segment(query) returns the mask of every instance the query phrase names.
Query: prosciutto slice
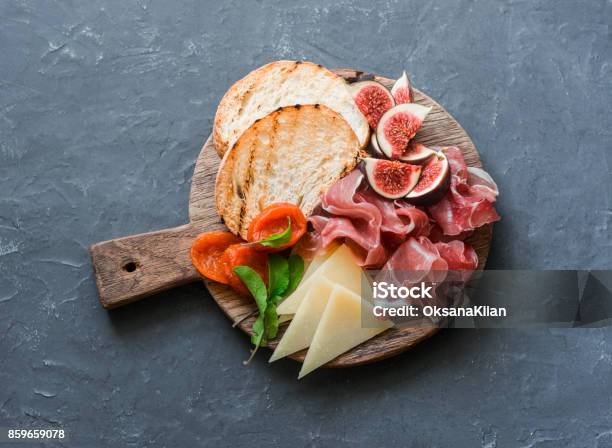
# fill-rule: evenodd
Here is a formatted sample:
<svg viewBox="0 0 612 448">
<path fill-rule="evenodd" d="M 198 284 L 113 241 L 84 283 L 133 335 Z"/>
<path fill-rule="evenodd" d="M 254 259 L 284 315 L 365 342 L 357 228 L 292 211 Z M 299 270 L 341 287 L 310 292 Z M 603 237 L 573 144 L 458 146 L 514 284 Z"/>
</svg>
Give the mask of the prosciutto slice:
<svg viewBox="0 0 612 448">
<path fill-rule="evenodd" d="M 411 236 L 401 245 L 396 250 L 375 278 L 376 282 L 385 282 L 397 285 L 411 286 L 424 282 L 434 287 L 431 298 L 420 298 L 417 305 L 430 305 L 447 306 L 452 303 L 460 303 L 463 296 L 463 283 L 467 281 L 478 264 L 477 255 L 471 246 L 461 241 L 456 240 L 448 243 L 432 243 L 425 235 L 417 238 Z M 384 299 L 376 299 L 376 304 L 391 306 L 401 305 L 402 299 L 389 297 Z"/>
<path fill-rule="evenodd" d="M 403 284 L 414 284 L 422 281 L 433 282 L 441 282 L 445 279 L 448 268 L 448 263 L 441 255 L 437 247 L 426 237 L 422 236 L 417 238 L 411 237 L 401 244 L 389 259 L 382 269 L 377 279 L 383 278 L 398 285 Z"/>
<path fill-rule="evenodd" d="M 456 240 L 447 243 L 443 242 L 433 243 L 429 238 L 422 236 L 417 238 L 413 237 L 408 238 L 403 244 L 399 246 L 384 266 L 382 271 L 392 271 L 397 273 L 401 272 L 403 279 L 413 283 L 424 281 L 434 281 L 441 282 L 445 279 L 447 271 L 464 271 L 470 273 L 477 268 L 478 262 L 477 254 L 469 244 Z M 461 273 L 463 280 L 467 280 Z"/>
<path fill-rule="evenodd" d="M 431 223 L 431 229 L 429 234 L 429 238 L 433 243 L 444 242 L 448 242 L 456 240 L 464 241 L 468 238 L 473 234 L 473 230 L 466 231 L 461 233 L 457 235 L 449 236 L 451 235 L 445 235 L 440 227 L 435 223 Z"/>
<path fill-rule="evenodd" d="M 478 258 L 472 247 L 462 241 L 476 228 L 499 219 L 493 205 L 498 193 L 497 185 L 483 169 L 467 167 L 460 150 L 455 147 L 444 148 L 449 161 L 451 170 L 451 184 L 448 192 L 440 202 L 426 208 L 415 207 L 402 200 L 392 200 L 382 197 L 372 190 L 361 171 L 356 169 L 330 187 L 322 196 L 320 205 L 309 218 L 313 231 L 300 241 L 298 252 L 307 258 L 321 251 L 337 240 L 343 240 L 353 251 L 360 265 L 367 268 L 381 268 L 388 271 L 409 271 L 416 273 L 409 279 L 416 281 L 419 274 L 441 281 L 438 277 L 449 270 L 469 273 L 478 266 Z"/>
<path fill-rule="evenodd" d="M 474 167 L 468 167 L 468 183 L 474 191 L 480 192 L 485 199 L 490 202 L 495 202 L 498 195 L 499 194 L 497 185 L 487 172 L 480 168 Z"/>
<path fill-rule="evenodd" d="M 340 216 L 319 215 L 311 217 L 310 221 L 314 228 L 314 234 L 309 235 L 312 240 L 311 244 L 316 252 L 328 246 L 337 239 L 344 238 L 346 242 L 353 250 L 358 259 L 358 263 L 362 266 L 379 266 L 388 258 L 387 251 L 381 241 L 381 234 L 376 229 L 380 228 L 380 224 L 376 224 L 374 219 L 369 221 Z"/>
<path fill-rule="evenodd" d="M 451 173 L 451 184 L 448 192 L 441 201 L 427 208 L 427 211 L 446 235 L 459 235 L 465 232 L 473 230 L 483 225 L 494 222 L 500 219 L 493 205 L 498 193 L 497 185 L 484 170 L 476 168 L 468 168 L 459 149 L 455 147 L 448 147 L 445 151 L 450 163 Z"/>
<path fill-rule="evenodd" d="M 361 171 L 355 170 L 330 187 L 322 197 L 321 205 L 311 216 L 309 220 L 314 229 L 301 244 L 300 250 L 301 254 L 315 253 L 328 246 L 336 239 L 343 238 L 356 254 L 360 265 L 368 267 L 380 267 L 385 263 L 398 245 L 405 241 L 408 235 L 421 236 L 428 235 L 430 230 L 430 219 L 424 211 L 404 202 L 391 200 L 381 197 L 368 186 Z"/>
<path fill-rule="evenodd" d="M 439 242 L 434 244 L 440 255 L 447 263 L 449 271 L 451 271 L 451 277 L 465 282 L 469 279 L 472 273 L 478 266 L 478 257 L 472 246 L 459 240 L 454 240 L 449 242 Z"/>
</svg>

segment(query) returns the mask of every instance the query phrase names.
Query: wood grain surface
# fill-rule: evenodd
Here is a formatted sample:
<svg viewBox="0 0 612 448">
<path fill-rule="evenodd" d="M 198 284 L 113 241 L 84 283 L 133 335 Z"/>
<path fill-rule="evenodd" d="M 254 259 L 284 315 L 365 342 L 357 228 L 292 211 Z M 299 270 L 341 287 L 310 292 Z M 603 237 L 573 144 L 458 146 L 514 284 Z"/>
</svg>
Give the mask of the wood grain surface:
<svg viewBox="0 0 612 448">
<path fill-rule="evenodd" d="M 189 252 L 192 242 L 198 234 L 206 229 L 201 226 L 191 223 L 179 227 L 125 237 L 95 244 L 90 249 L 100 300 L 103 306 L 109 310 L 152 295 L 158 292 L 198 280 L 200 276 L 190 261 Z"/>
<path fill-rule="evenodd" d="M 196 162 L 189 201 L 189 211 L 190 223 L 176 228 L 121 238 L 96 244 L 90 248 L 95 275 L 102 305 L 106 308 L 114 308 L 181 284 L 196 281 L 199 277 L 189 260 L 189 249 L 194 238 L 199 232 L 226 229 L 216 212 L 214 196 L 214 183 L 220 160 L 217 155 L 211 136 L 205 143 Z M 415 89 L 415 102 L 433 108 L 415 139 L 430 146 L 458 146 L 462 151 L 468 166 L 481 167 L 478 152 L 468 135 L 453 117 L 437 103 L 425 94 Z M 437 332 L 437 327 L 425 328 L 393 328 L 362 344 L 328 363 L 326 367 L 345 367 L 369 363 L 396 355 L 412 347 Z M 251 298 L 241 297 L 228 287 L 205 279 L 205 283 L 213 298 L 230 320 L 246 333 L 250 334 L 256 308 Z M 490 246 L 493 228 L 489 225 L 479 229 L 467 240 L 475 249 L 479 258 L 479 269 L 484 269 Z M 348 79 L 357 77 L 362 73 L 347 69 L 337 69 L 336 73 Z M 269 342 L 270 348 L 275 348 L 287 325 L 281 328 L 278 338 Z M 374 78 L 390 88 L 394 81 L 381 77 Z M 305 354 L 304 350 L 293 355 L 293 359 L 303 361 Z"/>
</svg>

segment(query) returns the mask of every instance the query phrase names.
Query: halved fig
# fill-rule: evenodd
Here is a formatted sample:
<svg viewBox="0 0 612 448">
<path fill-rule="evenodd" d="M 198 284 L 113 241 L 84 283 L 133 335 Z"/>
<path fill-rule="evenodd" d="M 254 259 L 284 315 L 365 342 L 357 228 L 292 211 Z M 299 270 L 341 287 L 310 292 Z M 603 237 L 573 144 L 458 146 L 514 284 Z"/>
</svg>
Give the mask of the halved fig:
<svg viewBox="0 0 612 448">
<path fill-rule="evenodd" d="M 381 84 L 375 81 L 363 81 L 351 84 L 352 96 L 357 106 L 366 118 L 372 129 L 376 129 L 379 121 L 385 112 L 392 108 L 395 104 L 394 98 L 388 89 Z"/>
<path fill-rule="evenodd" d="M 446 193 L 450 184 L 450 168 L 448 160 L 445 154 L 441 151 L 436 151 L 429 161 L 424 165 L 422 173 L 417 184 L 406 197 L 407 202 L 417 205 L 430 205 L 439 201 Z"/>
<path fill-rule="evenodd" d="M 407 147 L 404 151 L 399 157 L 399 160 L 404 161 L 410 163 L 418 164 L 422 164 L 428 160 L 431 156 L 435 154 L 435 150 L 431 149 L 420 143 L 415 141 L 410 141 Z"/>
<path fill-rule="evenodd" d="M 370 148 L 372 155 L 373 155 L 378 158 L 385 158 L 385 155 L 380 148 L 377 141 L 376 135 L 375 133 L 371 133 L 370 142 Z"/>
<path fill-rule="evenodd" d="M 402 75 L 394 84 L 391 90 L 391 92 L 395 100 L 396 104 L 412 103 L 414 98 L 411 81 L 404 70 Z"/>
<path fill-rule="evenodd" d="M 418 183 L 422 168 L 421 166 L 395 161 L 369 158 L 364 159 L 366 175 L 369 183 L 373 190 L 382 196 L 391 199 L 396 199 L 406 196 Z"/>
<path fill-rule="evenodd" d="M 413 103 L 408 103 L 395 106 L 383 114 L 376 129 L 377 142 L 383 153 L 392 159 L 397 159 L 403 154 L 407 147 L 409 142 L 414 136 L 421 126 L 426 116 L 430 112 L 431 108 Z"/>
</svg>

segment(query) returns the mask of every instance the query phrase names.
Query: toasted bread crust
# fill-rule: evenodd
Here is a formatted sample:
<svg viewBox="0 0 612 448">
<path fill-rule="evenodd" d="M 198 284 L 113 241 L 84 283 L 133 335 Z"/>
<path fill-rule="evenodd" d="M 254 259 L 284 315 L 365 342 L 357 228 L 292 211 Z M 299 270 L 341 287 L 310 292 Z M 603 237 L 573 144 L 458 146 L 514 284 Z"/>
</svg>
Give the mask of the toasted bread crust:
<svg viewBox="0 0 612 448">
<path fill-rule="evenodd" d="M 248 228 L 251 222 L 264 207 L 276 202 L 290 202 L 298 205 L 307 217 L 317 204 L 322 193 L 356 165 L 360 150 L 359 142 L 353 130 L 340 114 L 322 105 L 284 106 L 255 123 L 243 133 L 236 143 L 223 157 L 216 179 L 215 193 L 217 209 L 230 231 L 246 239 Z"/>
<path fill-rule="evenodd" d="M 222 156 L 254 121 L 262 118 L 279 107 L 301 104 L 324 104 L 342 115 L 354 130 L 362 148 L 368 144 L 369 128 L 366 120 L 353 102 L 345 80 L 319 65 L 303 61 L 275 61 L 253 71 L 232 85 L 220 102 L 215 116 L 213 128 L 213 137 L 218 154 Z"/>
</svg>

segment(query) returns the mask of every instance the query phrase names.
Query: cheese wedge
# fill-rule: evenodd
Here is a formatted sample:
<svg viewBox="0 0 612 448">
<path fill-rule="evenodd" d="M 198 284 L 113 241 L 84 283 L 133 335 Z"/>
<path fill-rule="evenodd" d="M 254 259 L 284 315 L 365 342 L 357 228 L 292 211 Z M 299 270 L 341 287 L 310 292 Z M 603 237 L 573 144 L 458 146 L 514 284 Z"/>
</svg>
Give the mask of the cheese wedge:
<svg viewBox="0 0 612 448">
<path fill-rule="evenodd" d="M 309 346 L 328 302 L 330 295 L 335 285 L 324 277 L 320 277 L 312 286 L 302 302 L 293 319 L 268 362 L 272 362 L 303 349 Z"/>
<path fill-rule="evenodd" d="M 286 322 L 291 321 L 294 315 L 290 314 L 285 314 L 287 315 L 279 315 L 278 321 L 279 319 L 279 324 L 282 324 Z"/>
<path fill-rule="evenodd" d="M 314 335 L 302 367 L 299 374 L 298 379 L 303 377 L 314 370 L 349 350 L 393 326 L 389 320 L 380 321 L 374 317 L 372 305 L 367 301 L 362 304 L 362 298 L 350 290 L 339 285 L 335 285 Z M 362 307 L 364 312 L 362 320 Z"/>
<path fill-rule="evenodd" d="M 341 244 L 334 242 L 327 248 L 326 252 L 313 258 L 307 266 L 302 279 L 302 283 L 304 282 L 315 273 L 318 269 L 336 250 Z M 280 314 L 279 317 L 279 324 L 289 321 L 293 318 L 293 314 Z"/>
<path fill-rule="evenodd" d="M 279 315 L 291 314 L 295 314 L 305 296 L 319 278 L 324 277 L 337 284 L 344 286 L 360 296 L 361 292 L 361 275 L 362 271 L 361 267 L 357 265 L 349 248 L 345 245 L 341 245 L 307 279 L 302 281 L 296 290 L 278 306 L 277 311 Z"/>
<path fill-rule="evenodd" d="M 337 243 L 332 243 L 327 249 L 325 253 L 315 257 L 312 260 L 308 265 L 304 273 L 302 281 L 306 280 L 314 273 L 315 273 L 322 264 L 329 259 L 330 256 L 337 250 L 340 245 Z"/>
</svg>

